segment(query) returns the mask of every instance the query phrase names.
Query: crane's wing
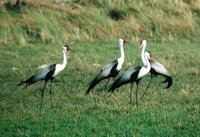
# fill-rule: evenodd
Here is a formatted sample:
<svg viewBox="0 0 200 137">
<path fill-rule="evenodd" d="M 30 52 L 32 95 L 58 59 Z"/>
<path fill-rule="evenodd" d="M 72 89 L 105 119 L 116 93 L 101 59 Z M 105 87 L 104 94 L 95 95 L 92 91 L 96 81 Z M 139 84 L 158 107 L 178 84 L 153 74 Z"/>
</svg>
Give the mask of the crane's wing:
<svg viewBox="0 0 200 137">
<path fill-rule="evenodd" d="M 27 79 L 18 84 L 18 86 L 23 85 L 21 84 L 26 83 L 26 87 L 30 85 L 31 84 L 32 84 L 41 80 L 45 80 L 47 76 L 48 77 L 51 77 L 52 74 L 53 76 L 55 65 L 56 64 L 52 65 L 45 65 L 47 64 L 40 66 L 36 74 L 34 75 L 33 75 Z"/>
<path fill-rule="evenodd" d="M 168 85 L 164 88 L 167 88 L 172 87 L 170 86 L 174 83 L 173 82 L 171 75 L 165 67 L 160 63 L 156 61 L 150 60 L 149 61 L 151 66 L 151 70 L 150 73 L 154 74 L 156 76 L 157 75 L 161 75 L 165 77 L 165 80 L 161 83 L 168 83 Z"/>
<path fill-rule="evenodd" d="M 41 69 L 49 67 L 51 65 L 44 64 L 39 66 L 38 65 L 38 69 Z"/>
<path fill-rule="evenodd" d="M 115 89 L 118 88 L 123 85 L 131 82 L 132 81 L 136 80 L 137 78 L 137 74 L 138 76 L 139 70 L 142 68 L 140 67 L 134 67 L 136 68 L 131 68 L 128 70 L 121 76 L 116 80 L 115 80 L 111 86 L 110 87 L 108 91 L 108 92 L 110 91 L 114 92 Z"/>
<path fill-rule="evenodd" d="M 156 61 L 150 60 L 149 61 L 152 69 L 153 68 L 158 74 L 162 75 L 171 76 L 167 69 L 160 63 Z"/>
<path fill-rule="evenodd" d="M 114 61 L 111 63 L 104 66 L 101 70 L 98 77 L 107 77 L 112 74 L 115 75 L 112 73 L 116 73 L 118 71 L 116 70 L 118 63 L 116 59 L 115 61 Z"/>
<path fill-rule="evenodd" d="M 36 74 L 35 75 L 34 80 L 36 81 L 45 79 L 47 75 L 51 70 L 51 65 L 46 65 L 44 66 L 39 68 Z"/>
<path fill-rule="evenodd" d="M 109 78 L 107 77 L 112 76 L 111 74 L 116 75 L 118 71 L 115 72 L 117 65 L 118 62 L 116 61 L 118 60 L 114 61 L 111 63 L 104 66 L 98 74 L 90 83 L 89 87 L 86 92 L 87 95 L 91 90 L 92 89 L 101 81 L 104 79 Z"/>
</svg>

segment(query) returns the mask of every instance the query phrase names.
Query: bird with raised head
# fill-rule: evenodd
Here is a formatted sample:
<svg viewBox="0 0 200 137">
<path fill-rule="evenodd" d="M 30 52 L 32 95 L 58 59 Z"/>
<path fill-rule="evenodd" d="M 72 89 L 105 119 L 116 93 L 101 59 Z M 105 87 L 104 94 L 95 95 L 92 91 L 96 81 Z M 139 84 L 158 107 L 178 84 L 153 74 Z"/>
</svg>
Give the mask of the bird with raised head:
<svg viewBox="0 0 200 137">
<path fill-rule="evenodd" d="M 43 100 L 44 90 L 48 81 L 50 80 L 51 82 L 51 84 L 49 92 L 51 96 L 51 92 L 53 83 L 52 83 L 55 77 L 66 67 L 67 63 L 67 52 L 71 50 L 69 47 L 70 46 L 65 45 L 65 47 L 64 45 L 62 49 L 63 55 L 63 62 L 64 63 L 60 64 L 44 65 L 40 66 L 36 74 L 33 75 L 27 79 L 22 81 L 16 86 L 19 86 L 25 84 L 25 88 L 32 84 L 33 84 L 39 81 L 44 81 L 44 85 L 41 92 L 41 99 L 40 108 L 42 108 L 42 104 Z"/>
<path fill-rule="evenodd" d="M 121 69 L 124 62 L 125 57 L 124 52 L 124 45 L 128 42 L 124 39 L 120 38 L 119 40 L 120 52 L 120 57 L 112 62 L 112 63 L 105 65 L 100 71 L 97 75 L 90 83 L 88 88 L 86 92 L 86 94 L 90 93 L 96 85 L 100 82 L 105 79 L 109 79 L 108 80 L 105 86 L 106 87 L 108 83 L 110 78 L 115 78 Z"/>
</svg>

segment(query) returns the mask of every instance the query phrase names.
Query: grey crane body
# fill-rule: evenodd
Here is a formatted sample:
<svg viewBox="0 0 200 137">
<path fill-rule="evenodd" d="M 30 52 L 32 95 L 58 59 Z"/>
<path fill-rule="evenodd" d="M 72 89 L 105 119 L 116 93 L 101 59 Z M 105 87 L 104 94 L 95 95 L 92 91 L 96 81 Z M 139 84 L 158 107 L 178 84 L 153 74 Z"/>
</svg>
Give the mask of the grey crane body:
<svg viewBox="0 0 200 137">
<path fill-rule="evenodd" d="M 108 64 L 102 68 L 98 75 L 94 78 L 90 84 L 90 85 L 86 93 L 90 93 L 88 92 L 95 87 L 98 83 L 105 79 L 110 78 L 115 78 L 119 72 L 120 71 L 116 70 L 117 65 L 118 63 L 116 59 L 115 61 L 112 62 L 114 63 Z"/>
<path fill-rule="evenodd" d="M 54 71 L 55 73 L 56 64 L 52 64 L 54 65 L 48 65 L 48 67 L 43 68 L 39 69 L 37 73 L 26 80 L 24 81 L 20 81 L 22 82 L 17 85 L 18 86 L 19 86 L 25 83 L 26 84 L 25 88 L 26 87 L 39 81 L 45 80 L 44 81 L 52 80 L 56 77 L 53 77 Z"/>
<path fill-rule="evenodd" d="M 165 76 L 165 80 L 161 83 L 166 83 L 166 82 L 168 83 L 166 87 L 164 88 L 170 88 L 173 83 L 173 81 L 171 75 L 168 71 L 162 64 L 158 62 L 153 60 L 149 60 L 151 66 L 151 70 L 150 71 L 151 75 L 155 76 L 156 77 L 159 75 L 163 76 L 164 78 Z"/>
<path fill-rule="evenodd" d="M 121 69 L 122 66 L 124 61 L 124 52 L 123 47 L 127 42 L 127 41 L 123 39 L 119 39 L 120 51 L 121 55 L 120 58 L 119 58 L 115 60 L 111 63 L 104 66 L 94 79 L 90 82 L 89 86 L 86 92 L 86 94 L 90 93 L 90 91 L 92 91 L 95 86 L 103 80 L 105 79 L 109 79 L 108 80 L 105 86 L 106 87 L 108 83 L 110 78 L 114 78 L 115 80 L 115 78 Z"/>
<path fill-rule="evenodd" d="M 131 68 L 128 70 L 113 83 L 109 89 L 109 91 L 114 92 L 115 90 L 116 89 L 123 85 L 130 83 L 134 83 L 134 82 L 138 83 L 141 79 L 137 79 L 137 77 L 141 68 L 143 67 L 139 66 L 138 67 L 132 68 Z"/>
<path fill-rule="evenodd" d="M 168 71 L 164 66 L 164 65 L 158 62 L 153 60 L 149 60 L 151 67 L 150 72 L 151 76 L 150 80 L 146 89 L 141 97 L 141 100 L 147 92 L 149 88 L 153 78 L 158 76 L 159 75 L 163 76 L 165 78 L 163 82 L 160 83 L 167 83 L 167 86 L 164 88 L 170 88 L 172 86 L 173 82 L 172 76 L 171 75 Z"/>
<path fill-rule="evenodd" d="M 33 75 L 27 79 L 23 81 L 16 86 L 19 86 L 25 84 L 25 88 L 32 84 L 33 84 L 40 81 L 45 81 L 43 88 L 41 92 L 41 99 L 40 108 L 42 108 L 42 104 L 43 100 L 44 90 L 48 81 L 50 80 L 51 82 L 51 86 L 49 92 L 51 96 L 52 83 L 53 84 L 52 82 L 57 75 L 66 67 L 67 63 L 67 59 L 66 54 L 70 49 L 68 46 L 64 46 L 62 52 L 63 50 L 63 62 L 64 63 L 60 64 L 44 65 L 40 66 L 39 69 L 36 74 Z"/>
</svg>

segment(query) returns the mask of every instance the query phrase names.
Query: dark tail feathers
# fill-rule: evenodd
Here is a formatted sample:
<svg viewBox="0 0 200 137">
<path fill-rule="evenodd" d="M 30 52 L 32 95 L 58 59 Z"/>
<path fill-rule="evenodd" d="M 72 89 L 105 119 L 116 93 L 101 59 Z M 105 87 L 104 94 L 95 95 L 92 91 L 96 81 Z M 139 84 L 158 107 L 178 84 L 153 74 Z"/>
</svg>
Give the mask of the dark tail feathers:
<svg viewBox="0 0 200 137">
<path fill-rule="evenodd" d="M 21 83 L 17 84 L 17 86 L 21 86 L 23 84 L 27 82 L 25 81 L 21 81 Z"/>
<path fill-rule="evenodd" d="M 25 87 L 29 86 L 29 85 L 34 83 L 33 80 L 34 76 L 31 76 L 31 77 L 24 81 L 22 81 L 16 86 L 20 86 L 25 83 L 27 85 Z"/>
<path fill-rule="evenodd" d="M 160 83 L 168 83 L 166 87 L 164 88 L 170 88 L 173 83 L 172 77 L 170 76 L 165 76 L 165 80 L 162 82 Z"/>
<path fill-rule="evenodd" d="M 90 83 L 89 87 L 86 92 L 86 95 L 90 93 L 90 91 L 103 79 L 98 79 L 97 77 Z"/>
</svg>

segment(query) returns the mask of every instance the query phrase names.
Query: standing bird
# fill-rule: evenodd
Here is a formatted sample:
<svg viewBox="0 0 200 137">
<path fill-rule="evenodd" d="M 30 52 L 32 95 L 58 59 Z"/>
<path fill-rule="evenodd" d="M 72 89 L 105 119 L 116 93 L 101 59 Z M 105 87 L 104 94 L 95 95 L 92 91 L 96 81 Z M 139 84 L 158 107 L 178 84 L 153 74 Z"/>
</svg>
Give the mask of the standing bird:
<svg viewBox="0 0 200 137">
<path fill-rule="evenodd" d="M 113 61 L 112 63 L 108 64 L 102 68 L 98 75 L 92 80 L 90 84 L 88 90 L 87 88 L 86 94 L 87 94 L 100 82 L 105 79 L 108 79 L 106 86 L 107 86 L 108 83 L 110 78 L 112 77 L 115 78 L 121 69 L 124 62 L 125 57 L 124 52 L 123 46 L 128 42 L 124 39 L 120 38 L 119 40 L 120 50 L 121 55 L 118 59 Z"/>
<path fill-rule="evenodd" d="M 36 83 L 36 82 L 44 80 L 45 81 L 41 94 L 41 101 L 40 108 L 42 108 L 42 104 L 43 100 L 44 90 L 48 81 L 50 80 L 51 81 L 51 85 L 49 93 L 50 93 L 51 96 L 51 91 L 53 83 L 52 83 L 55 77 L 66 67 L 67 63 L 67 57 L 66 53 L 71 50 L 66 44 L 63 48 L 62 53 L 63 51 L 63 63 L 61 64 L 59 64 L 45 65 L 38 67 L 39 69 L 37 73 L 26 80 L 22 81 L 16 86 L 19 86 L 23 84 L 27 84 L 25 86 L 25 88 L 32 84 Z"/>
<path fill-rule="evenodd" d="M 150 80 L 146 89 L 141 97 L 141 99 L 143 98 L 149 88 L 153 78 L 155 77 L 155 78 L 159 75 L 163 76 L 164 78 L 165 76 L 165 80 L 162 82 L 160 83 L 168 83 L 166 87 L 164 88 L 170 88 L 173 83 L 173 81 L 171 75 L 168 71 L 162 64 L 158 62 L 153 60 L 149 60 L 151 67 L 150 71 L 151 75 L 151 76 Z"/>
<path fill-rule="evenodd" d="M 150 52 L 145 52 L 146 44 L 146 40 L 142 40 L 140 43 L 140 47 L 142 48 L 141 57 L 143 64 L 143 66 L 137 66 L 139 67 L 132 68 L 127 71 L 113 83 L 108 91 L 108 92 L 112 92 L 112 93 L 114 92 L 116 88 L 118 88 L 123 85 L 126 84 L 131 83 L 130 101 L 131 104 L 132 92 L 132 87 L 135 81 L 136 83 L 136 104 L 138 108 L 138 85 L 140 81 L 145 75 L 149 73 L 151 67 L 150 66 L 149 60 L 152 56 L 153 58 L 153 54 L 149 53 Z"/>
</svg>

